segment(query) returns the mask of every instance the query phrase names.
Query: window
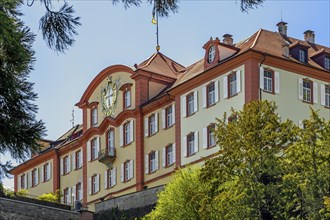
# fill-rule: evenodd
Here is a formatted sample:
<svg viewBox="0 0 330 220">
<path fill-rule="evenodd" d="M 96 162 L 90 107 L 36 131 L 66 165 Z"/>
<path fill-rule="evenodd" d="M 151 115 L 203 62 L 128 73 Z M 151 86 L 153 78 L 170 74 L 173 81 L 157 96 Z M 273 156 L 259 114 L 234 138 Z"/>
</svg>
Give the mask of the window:
<svg viewBox="0 0 330 220">
<path fill-rule="evenodd" d="M 129 108 L 131 105 L 131 90 L 128 90 L 124 92 L 124 108 Z"/>
<path fill-rule="evenodd" d="M 165 149 L 165 157 L 166 155 L 165 160 L 166 160 L 165 165 L 168 166 L 172 165 L 174 162 L 174 151 L 172 143 L 171 145 L 168 145 Z"/>
<path fill-rule="evenodd" d="M 80 150 L 75 153 L 77 155 L 75 156 L 76 160 L 75 162 L 76 164 L 76 169 L 78 169 L 82 167 L 82 151 Z"/>
<path fill-rule="evenodd" d="M 171 127 L 174 123 L 173 119 L 174 115 L 173 110 L 173 105 L 165 109 L 166 119 L 166 126 L 164 127 L 168 128 Z"/>
<path fill-rule="evenodd" d="M 195 153 L 195 142 L 194 133 L 191 133 L 187 135 L 187 156 L 189 156 Z"/>
<path fill-rule="evenodd" d="M 76 193 L 75 191 L 76 195 L 76 201 L 81 201 L 82 199 L 82 188 L 81 183 L 78 183 L 76 186 Z"/>
<path fill-rule="evenodd" d="M 215 85 L 213 81 L 212 83 L 207 86 L 207 107 L 214 105 L 216 101 L 215 100 Z"/>
<path fill-rule="evenodd" d="M 129 144 L 131 139 L 130 136 L 130 131 L 131 133 L 130 128 L 130 123 L 128 122 L 124 124 L 124 145 L 128 145 Z"/>
<path fill-rule="evenodd" d="M 67 157 L 64 157 L 63 161 L 64 173 L 65 174 L 69 173 L 70 171 L 70 160 L 69 156 L 65 156 Z"/>
<path fill-rule="evenodd" d="M 149 116 L 148 122 L 149 120 L 149 136 L 155 134 L 156 132 L 156 118 L 154 113 L 153 115 Z"/>
<path fill-rule="evenodd" d="M 92 194 L 96 194 L 99 190 L 98 181 L 98 175 L 94 174 L 91 179 L 91 186 Z"/>
<path fill-rule="evenodd" d="M 208 126 L 207 129 L 207 134 L 208 142 L 207 144 L 208 148 L 212 147 L 216 145 L 214 134 L 215 126 L 215 124 L 212 124 Z"/>
<path fill-rule="evenodd" d="M 20 176 L 20 188 L 22 189 L 26 189 L 27 188 L 26 185 L 26 180 L 25 182 L 26 175 L 24 174 Z"/>
<path fill-rule="evenodd" d="M 191 94 L 187 95 L 187 116 L 189 116 L 193 114 L 194 112 L 194 103 L 195 105 L 194 100 L 194 93 L 189 93 Z"/>
<path fill-rule="evenodd" d="M 233 96 L 237 94 L 237 80 L 236 73 L 232 73 L 234 74 L 230 74 L 228 77 L 228 83 L 229 97 Z"/>
<path fill-rule="evenodd" d="M 330 86 L 328 85 L 329 86 L 325 86 L 325 105 L 326 107 L 330 107 Z"/>
<path fill-rule="evenodd" d="M 113 168 L 106 171 L 106 175 L 105 179 L 106 177 L 105 187 L 108 188 L 114 187 L 116 184 L 116 167 L 113 167 Z"/>
<path fill-rule="evenodd" d="M 155 172 L 157 170 L 156 167 L 156 152 L 151 152 L 149 155 L 149 173 Z"/>
<path fill-rule="evenodd" d="M 38 169 L 34 169 L 32 172 L 32 185 L 33 187 L 37 185 L 38 185 L 38 179 L 39 181 L 38 174 Z"/>
<path fill-rule="evenodd" d="M 92 160 L 96 160 L 98 157 L 98 149 L 97 142 L 97 138 L 93 138 L 95 139 L 92 139 L 91 144 L 91 158 Z"/>
<path fill-rule="evenodd" d="M 111 129 L 107 132 L 107 151 L 108 155 L 113 156 L 114 156 L 115 145 L 114 138 L 114 131 L 115 130 Z"/>
<path fill-rule="evenodd" d="M 266 91 L 272 93 L 273 93 L 273 83 L 274 81 L 273 76 L 273 72 L 269 71 L 270 70 L 265 70 L 264 73 L 264 91 Z"/>
<path fill-rule="evenodd" d="M 303 101 L 310 102 L 312 102 L 312 94 L 313 90 L 312 92 L 313 87 L 312 82 L 308 80 L 303 80 Z"/>
<path fill-rule="evenodd" d="M 306 51 L 303 49 L 299 49 L 299 61 L 305 63 L 306 63 Z"/>
<path fill-rule="evenodd" d="M 129 161 L 126 161 L 124 164 L 124 181 L 126 181 L 130 180 L 130 165 Z"/>
<path fill-rule="evenodd" d="M 44 181 L 48 181 L 50 178 L 50 164 L 48 163 L 46 163 L 43 168 L 43 172 L 42 176 L 43 174 L 43 179 Z"/>
<path fill-rule="evenodd" d="M 93 108 L 91 114 L 91 122 L 92 126 L 93 126 L 97 125 L 98 121 L 97 112 L 97 108 Z"/>
<path fill-rule="evenodd" d="M 330 58 L 329 57 L 325 57 L 324 60 L 324 68 L 328 70 L 330 70 Z"/>
<path fill-rule="evenodd" d="M 70 192 L 69 188 L 66 188 L 62 191 L 64 191 L 63 194 L 64 194 L 63 199 L 64 204 L 65 204 L 69 205 L 70 203 L 70 194 L 69 190 Z"/>
</svg>

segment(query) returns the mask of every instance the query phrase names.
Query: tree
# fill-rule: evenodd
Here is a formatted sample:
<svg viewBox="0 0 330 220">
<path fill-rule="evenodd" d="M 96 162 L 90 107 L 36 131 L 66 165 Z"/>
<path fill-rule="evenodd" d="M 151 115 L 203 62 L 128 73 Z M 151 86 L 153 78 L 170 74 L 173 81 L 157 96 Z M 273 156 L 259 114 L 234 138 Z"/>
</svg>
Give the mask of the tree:
<svg viewBox="0 0 330 220">
<path fill-rule="evenodd" d="M 200 202 L 204 197 L 204 191 L 203 184 L 200 180 L 200 168 L 196 167 L 191 168 L 187 168 L 179 170 L 174 174 L 172 181 L 168 183 L 163 191 L 159 193 L 158 197 L 157 206 L 151 213 L 144 217 L 145 220 L 156 220 L 160 219 L 165 220 L 173 220 L 196 219 L 200 219 L 199 212 L 200 206 Z"/>
<path fill-rule="evenodd" d="M 298 138 L 296 142 L 288 146 L 284 153 L 283 167 L 286 167 L 287 171 L 283 177 L 283 187 L 281 196 L 284 201 L 290 201 L 290 203 L 283 204 L 284 209 L 283 212 L 287 213 L 287 216 L 303 219 L 323 219 L 330 218 L 330 210 L 329 206 L 330 192 L 330 121 L 326 121 L 318 116 L 317 112 L 311 109 L 310 120 L 303 120 L 304 128 L 299 130 Z"/>
<path fill-rule="evenodd" d="M 282 218 L 281 213 L 277 212 L 278 201 L 282 198 L 278 197 L 280 188 L 279 184 L 283 170 L 280 162 L 282 157 L 283 151 L 287 145 L 293 142 L 296 135 L 296 128 L 292 121 L 288 121 L 282 122 L 276 112 L 275 104 L 264 101 L 260 102 L 251 102 L 245 105 L 242 111 L 231 111 L 232 117 L 237 119 L 227 123 L 225 114 L 223 120 L 217 120 L 217 127 L 215 133 L 218 145 L 221 146 L 220 156 L 209 161 L 203 168 L 201 177 L 203 181 L 209 182 L 212 186 L 212 190 L 210 195 L 211 203 L 206 203 L 205 209 L 208 216 L 207 210 L 214 210 L 208 208 L 208 204 L 216 203 L 216 211 L 220 217 L 218 219 L 265 219 Z"/>
<path fill-rule="evenodd" d="M 11 156 L 16 159 L 26 159 L 31 153 L 38 150 L 38 141 L 44 133 L 44 125 L 42 121 L 37 121 L 35 115 L 37 111 L 37 106 L 32 102 L 37 98 L 37 94 L 33 92 L 33 83 L 28 82 L 27 79 L 30 71 L 33 69 L 34 53 L 31 46 L 35 36 L 27 29 L 19 18 L 20 14 L 17 9 L 22 3 L 20 0 L 2 0 L 0 3 L 0 19 L 1 23 L 0 30 L 0 153 L 10 152 Z M 8 171 L 11 167 L 10 162 L 3 163 L 1 160 L 0 165 L 0 180 L 7 175 Z"/>
<path fill-rule="evenodd" d="M 78 34 L 76 28 L 82 24 L 79 22 L 80 18 L 74 16 L 74 11 L 73 7 L 64 2 L 63 6 L 57 11 L 53 10 L 52 0 L 40 0 L 44 5 L 46 9 L 46 14 L 40 19 L 40 23 L 39 28 L 41 29 L 43 37 L 47 45 L 52 49 L 57 52 L 63 52 L 69 48 L 67 47 L 73 46 L 74 42 L 74 36 Z M 178 12 L 178 0 L 147 0 L 147 3 L 153 5 L 152 14 L 153 16 L 168 17 L 170 13 L 174 13 Z M 240 0 L 240 7 L 243 12 L 248 12 L 248 10 L 256 8 L 264 2 L 264 0 Z M 121 2 L 126 9 L 133 6 L 138 7 L 142 4 L 142 0 L 112 0 L 113 4 L 115 5 Z M 28 6 L 32 6 L 35 0 L 32 0 L 30 4 L 28 2 Z"/>
</svg>

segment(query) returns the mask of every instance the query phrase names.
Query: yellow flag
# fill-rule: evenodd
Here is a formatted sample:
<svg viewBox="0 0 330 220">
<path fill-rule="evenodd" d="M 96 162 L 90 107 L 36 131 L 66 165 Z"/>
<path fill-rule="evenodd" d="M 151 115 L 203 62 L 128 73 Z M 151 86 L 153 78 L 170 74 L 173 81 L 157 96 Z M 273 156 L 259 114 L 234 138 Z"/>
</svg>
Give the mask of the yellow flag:
<svg viewBox="0 0 330 220">
<path fill-rule="evenodd" d="M 151 22 L 153 23 L 151 24 L 157 24 L 157 20 L 153 17 Z"/>
</svg>

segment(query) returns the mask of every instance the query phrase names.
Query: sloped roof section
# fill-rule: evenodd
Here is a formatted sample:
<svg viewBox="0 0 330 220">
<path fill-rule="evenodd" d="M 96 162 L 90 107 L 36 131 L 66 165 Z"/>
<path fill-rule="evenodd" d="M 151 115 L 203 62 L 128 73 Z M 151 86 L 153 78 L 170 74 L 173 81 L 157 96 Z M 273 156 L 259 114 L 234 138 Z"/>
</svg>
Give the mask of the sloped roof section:
<svg viewBox="0 0 330 220">
<path fill-rule="evenodd" d="M 155 53 L 149 58 L 137 66 L 137 69 L 139 69 L 154 73 L 171 78 L 176 79 L 178 75 L 186 70 L 186 68 L 180 64 L 169 58 L 163 54 L 159 52 Z"/>
</svg>

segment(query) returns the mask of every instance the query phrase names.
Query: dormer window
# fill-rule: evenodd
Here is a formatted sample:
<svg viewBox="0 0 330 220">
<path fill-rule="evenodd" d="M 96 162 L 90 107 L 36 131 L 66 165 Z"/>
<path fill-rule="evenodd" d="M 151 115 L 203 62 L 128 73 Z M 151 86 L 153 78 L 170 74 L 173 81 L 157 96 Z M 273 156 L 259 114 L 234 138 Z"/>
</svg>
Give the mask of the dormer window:
<svg viewBox="0 0 330 220">
<path fill-rule="evenodd" d="M 215 51 L 215 46 L 213 46 L 215 45 L 211 46 L 208 52 L 208 63 L 212 63 L 214 61 L 215 57 L 216 49 Z"/>
<path fill-rule="evenodd" d="M 324 68 L 328 70 L 330 70 L 330 57 L 325 57 L 324 60 Z"/>
<path fill-rule="evenodd" d="M 306 63 L 306 59 L 307 61 L 306 56 L 306 50 L 302 49 L 299 49 L 299 61 L 303 63 Z"/>
</svg>

